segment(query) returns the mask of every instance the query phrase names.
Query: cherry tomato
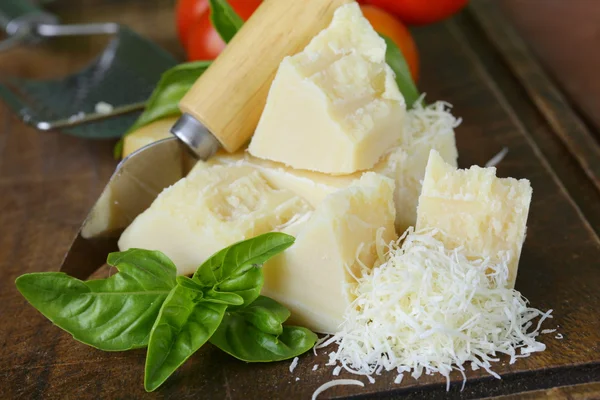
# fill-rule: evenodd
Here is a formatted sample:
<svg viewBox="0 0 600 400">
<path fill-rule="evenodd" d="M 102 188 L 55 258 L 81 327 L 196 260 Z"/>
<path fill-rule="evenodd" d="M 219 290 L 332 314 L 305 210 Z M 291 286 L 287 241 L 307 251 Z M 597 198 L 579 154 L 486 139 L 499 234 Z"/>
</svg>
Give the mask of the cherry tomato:
<svg viewBox="0 0 600 400">
<path fill-rule="evenodd" d="M 419 72 L 419 57 L 416 45 L 409 31 L 404 24 L 392 15 L 382 9 L 372 6 L 362 4 L 361 9 L 363 14 L 377 32 L 390 38 L 399 48 L 402 52 L 408 64 L 413 80 L 417 83 Z"/>
<path fill-rule="evenodd" d="M 362 0 L 363 3 L 367 3 L 381 8 L 395 15 L 407 24 L 422 25 L 428 24 L 440 21 L 454 14 L 464 7 L 468 2 L 468 0 Z"/>
<path fill-rule="evenodd" d="M 176 23 L 177 31 L 180 42 L 185 49 L 191 25 L 203 14 L 208 11 L 209 7 L 208 0 L 178 0 L 175 11 L 176 17 Z"/>
<path fill-rule="evenodd" d="M 207 10 L 195 20 L 193 24 L 190 26 L 185 47 L 187 51 L 188 60 L 211 60 L 217 57 L 220 52 L 225 48 L 225 44 L 212 25 L 210 19 L 210 11 Z M 246 22 L 261 3 L 261 0 L 229 0 L 229 3 L 239 16 Z M 207 0 L 197 0 L 201 2 Z"/>
</svg>

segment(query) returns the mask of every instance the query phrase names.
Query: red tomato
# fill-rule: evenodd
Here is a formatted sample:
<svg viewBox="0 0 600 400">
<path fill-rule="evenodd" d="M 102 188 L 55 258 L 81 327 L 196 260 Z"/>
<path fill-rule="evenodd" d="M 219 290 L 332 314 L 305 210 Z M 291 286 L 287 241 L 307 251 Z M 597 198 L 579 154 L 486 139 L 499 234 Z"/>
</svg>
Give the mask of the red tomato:
<svg viewBox="0 0 600 400">
<path fill-rule="evenodd" d="M 178 0 L 175 11 L 176 15 L 176 24 L 179 40 L 185 49 L 190 27 L 194 22 L 197 19 L 209 9 L 209 5 L 208 0 Z"/>
<path fill-rule="evenodd" d="M 377 7 L 366 5 L 362 5 L 361 10 L 363 14 L 377 32 L 390 38 L 399 48 L 402 52 L 408 64 L 413 80 L 417 83 L 419 72 L 419 57 L 416 45 L 408 29 L 396 18 L 387 12 Z"/>
<path fill-rule="evenodd" d="M 188 60 L 211 60 L 217 57 L 224 48 L 225 44 L 211 24 L 210 17 L 210 11 L 207 10 L 195 20 L 193 24 L 190 26 L 185 45 L 187 52 Z M 239 16 L 246 22 L 261 3 L 261 0 L 229 0 L 229 3 Z M 196 0 L 202 2 L 207 0 Z"/>
<path fill-rule="evenodd" d="M 428 24 L 440 21 L 454 14 L 464 7 L 468 2 L 468 0 L 363 0 L 363 2 L 379 7 L 397 16 L 404 22 L 408 24 L 421 25 Z"/>
</svg>

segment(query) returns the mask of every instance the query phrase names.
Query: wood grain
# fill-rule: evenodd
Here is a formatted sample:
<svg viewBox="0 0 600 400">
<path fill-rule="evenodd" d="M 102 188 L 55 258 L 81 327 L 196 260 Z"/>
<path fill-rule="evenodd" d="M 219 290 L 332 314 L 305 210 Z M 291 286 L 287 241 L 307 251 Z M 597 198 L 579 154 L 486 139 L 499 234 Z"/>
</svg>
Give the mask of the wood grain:
<svg viewBox="0 0 600 400">
<path fill-rule="evenodd" d="M 529 51 L 525 43 L 506 19 L 503 18 L 498 3 L 490 0 L 481 0 L 470 5 L 474 10 L 482 28 L 499 51 L 503 53 L 504 58 L 538 109 L 571 152 L 577 159 L 583 169 L 600 191 L 600 145 L 582 121 L 574 113 L 564 95 L 555 87 Z"/>
<path fill-rule="evenodd" d="M 407 377 L 401 385 L 393 385 L 394 375 L 384 374 L 363 388 L 342 386 L 326 392 L 324 398 L 352 396 L 367 398 L 473 398 L 504 395 L 600 381 L 600 288 L 599 192 L 551 124 L 540 111 L 468 12 L 446 23 L 414 30 L 422 56 L 421 86 L 429 101 L 444 99 L 454 104 L 454 113 L 465 120 L 457 130 L 460 166 L 482 165 L 505 146 L 510 152 L 498 167 L 499 175 L 530 179 L 534 190 L 527 240 L 524 247 L 516 287 L 539 309 L 554 309 L 554 317 L 544 327 L 557 329 L 564 337 L 561 341 L 552 334 L 541 337 L 548 350 L 510 365 L 504 359 L 495 369 L 504 377 L 500 382 L 479 371 L 469 372 L 466 389 L 460 393 L 461 375 L 453 373 L 451 390 L 447 394 L 443 378 L 428 375 L 417 382 Z M 143 389 L 144 350 L 107 354 L 81 344 L 53 325 L 25 302 L 15 289 L 14 278 L 26 272 L 56 270 L 80 224 L 115 167 L 110 142 L 86 141 L 56 133 L 37 132 L 21 123 L 0 102 L 0 319 L 0 399 L 169 398 L 247 399 L 307 399 L 319 385 L 333 378 L 324 352 L 303 355 L 296 370 L 291 375 L 288 362 L 254 365 L 240 363 L 209 345 L 196 354 L 159 391 L 147 395 Z M 48 60 L 61 59 L 61 63 L 31 63 L 23 53 L 0 54 L 0 74 L 21 72 L 34 76 L 63 73 L 83 62 L 73 55 L 64 60 L 60 50 L 44 49 Z M 88 1 L 83 14 L 99 18 L 98 10 L 111 9 L 136 20 L 134 10 L 167 15 L 168 3 L 156 1 L 98 4 Z M 153 32 L 172 30 L 171 16 L 148 20 Z M 26 55 L 42 57 L 30 49 Z M 314 364 L 320 364 L 318 371 L 311 371 Z M 341 378 L 356 378 L 342 372 Z"/>
<path fill-rule="evenodd" d="M 600 53 L 597 49 L 600 42 L 600 5 L 597 0 L 504 0 L 499 3 L 533 51 L 540 59 L 551 76 L 569 96 L 569 100 L 586 118 L 595 131 L 600 133 L 600 76 L 598 72 L 600 65 Z"/>
<path fill-rule="evenodd" d="M 518 394 L 499 396 L 488 399 L 490 400 L 524 400 L 547 399 L 558 399 L 581 400 L 600 399 L 600 383 L 596 382 L 597 383 L 591 383 L 576 385 L 564 386 Z"/>
</svg>

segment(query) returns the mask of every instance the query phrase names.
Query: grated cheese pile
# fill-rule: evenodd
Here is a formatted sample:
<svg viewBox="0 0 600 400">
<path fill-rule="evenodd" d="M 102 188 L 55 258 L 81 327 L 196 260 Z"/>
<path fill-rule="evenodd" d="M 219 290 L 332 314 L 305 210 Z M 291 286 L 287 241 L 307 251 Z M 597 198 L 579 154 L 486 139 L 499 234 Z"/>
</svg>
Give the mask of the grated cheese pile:
<svg viewBox="0 0 600 400">
<path fill-rule="evenodd" d="M 482 368 L 495 377 L 500 378 L 491 368 L 501 353 L 509 355 L 511 364 L 521 357 L 527 357 L 531 353 L 545 350 L 545 345 L 536 340 L 542 322 L 551 316 L 552 309 L 546 313 L 528 306 L 528 301 L 517 291 L 506 287 L 508 277 L 507 256 L 500 254 L 501 262 L 495 263 L 489 259 L 467 259 L 461 248 L 449 251 L 434 235 L 442 233 L 434 229 L 415 233 L 411 227 L 397 243 L 390 245 L 387 261 L 370 271 L 366 270 L 356 289 L 357 298 L 347 312 L 340 332 L 317 346 L 324 347 L 332 343 L 339 344 L 338 350 L 331 353 L 328 365 L 340 365 L 349 372 L 367 376 L 372 383 L 374 374 L 379 375 L 382 370 L 397 372 L 396 382 L 401 382 L 404 373 L 412 370 L 411 376 L 417 379 L 423 374 L 439 373 L 446 377 L 448 389 L 451 370 L 458 369 L 466 382 L 464 371 L 468 365 L 474 370 Z M 531 330 L 537 317 L 535 329 Z"/>
</svg>

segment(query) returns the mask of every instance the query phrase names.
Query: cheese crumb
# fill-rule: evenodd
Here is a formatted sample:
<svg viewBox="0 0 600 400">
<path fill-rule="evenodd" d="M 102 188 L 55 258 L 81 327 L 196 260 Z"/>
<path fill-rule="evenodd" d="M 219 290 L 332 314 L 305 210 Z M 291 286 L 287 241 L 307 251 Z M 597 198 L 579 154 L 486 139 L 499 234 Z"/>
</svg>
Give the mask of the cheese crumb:
<svg viewBox="0 0 600 400">
<path fill-rule="evenodd" d="M 289 368 L 290 373 L 293 373 L 294 369 L 297 367 L 299 360 L 299 358 L 297 357 L 295 357 L 292 362 Z"/>
<path fill-rule="evenodd" d="M 552 333 L 556 331 L 556 329 L 545 329 L 541 331 L 541 334 L 547 334 Z"/>
<path fill-rule="evenodd" d="M 557 339 L 563 339 L 563 335 L 559 333 L 554 337 Z"/>
<path fill-rule="evenodd" d="M 99 114 L 110 114 L 114 109 L 114 107 L 110 104 L 103 101 L 99 101 L 95 106 L 95 112 Z"/>
<path fill-rule="evenodd" d="M 70 123 L 78 121 L 84 119 L 86 115 L 83 111 L 81 111 L 77 113 L 72 115 L 68 118 L 68 122 Z"/>
<path fill-rule="evenodd" d="M 316 371 L 318 369 L 319 365 L 317 364 L 315 364 L 312 369 L 312 371 Z"/>
<path fill-rule="evenodd" d="M 543 320 L 551 317 L 552 309 L 545 313 L 527 305 L 528 301 L 517 291 L 507 287 L 509 258 L 506 254 L 499 254 L 499 262 L 492 262 L 490 258 L 467 258 L 462 248 L 447 250 L 439 239 L 441 232 L 431 229 L 415 233 L 411 227 L 397 243 L 390 245 L 387 262 L 371 271 L 365 270 L 356 289 L 357 299 L 348 309 L 340 332 L 318 346 L 322 347 L 334 342 L 339 345 L 337 351 L 330 354 L 330 365 L 340 364 L 349 372 L 366 376 L 370 379 L 382 368 L 387 371 L 395 370 L 399 373 L 412 370 L 411 376 L 417 380 L 423 373 L 428 374 L 438 373 L 446 377 L 448 390 L 452 369 L 463 373 L 463 385 L 466 380 L 465 363 L 474 370 L 482 368 L 497 379 L 501 377 L 492 370 L 491 363 L 500 361 L 496 355 L 501 353 L 509 356 L 511 364 L 521 357 L 528 357 L 531 353 L 545 350 L 546 346 L 536 340 Z M 535 318 L 539 318 L 535 329 L 530 331 Z"/>
<path fill-rule="evenodd" d="M 318 339 L 314 347 L 313 348 L 313 352 L 316 357 L 317 355 L 317 348 L 321 347 L 320 345 L 329 339 L 331 335 L 328 334 L 323 337 Z"/>
</svg>

